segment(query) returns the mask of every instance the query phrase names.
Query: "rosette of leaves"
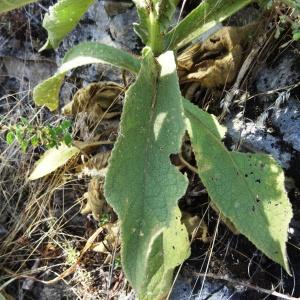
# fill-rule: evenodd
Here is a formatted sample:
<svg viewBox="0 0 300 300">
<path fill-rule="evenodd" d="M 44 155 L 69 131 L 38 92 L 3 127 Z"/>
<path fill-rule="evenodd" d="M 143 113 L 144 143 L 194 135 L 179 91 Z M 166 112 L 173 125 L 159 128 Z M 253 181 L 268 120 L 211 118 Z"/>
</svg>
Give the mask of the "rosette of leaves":
<svg viewBox="0 0 300 300">
<path fill-rule="evenodd" d="M 58 108 L 58 96 L 66 72 L 76 67 L 93 63 L 106 63 L 128 70 L 136 75 L 136 80 L 126 92 L 120 127 L 120 132 L 111 156 L 105 181 L 105 195 L 108 202 L 118 214 L 121 230 L 121 252 L 123 269 L 129 281 L 136 291 L 140 299 L 160 299 L 167 296 L 173 280 L 173 270 L 190 256 L 189 243 L 186 227 L 181 223 L 181 213 L 177 204 L 178 199 L 184 195 L 187 187 L 187 178 L 172 165 L 169 158 L 170 154 L 179 152 L 183 135 L 188 131 L 197 162 L 199 176 L 205 185 L 213 203 L 234 226 L 270 258 L 282 265 L 285 270 L 289 272 L 286 251 L 287 231 L 292 212 L 284 187 L 284 173 L 271 156 L 260 154 L 247 154 L 228 151 L 222 143 L 226 130 L 218 123 L 216 118 L 183 99 L 179 87 L 176 65 L 176 50 L 187 45 L 200 35 L 207 31 L 252 1 L 248 0 L 207 0 L 202 2 L 173 28 L 171 24 L 178 0 L 134 0 L 140 20 L 135 26 L 136 32 L 146 45 L 140 57 L 99 43 L 85 42 L 74 47 L 66 54 L 63 62 L 55 75 L 40 84 L 34 89 L 33 96 L 36 103 L 54 110 Z M 78 2 L 88 4 L 92 1 L 61 0 L 49 10 L 46 21 L 50 44 L 55 47 L 64 34 L 68 33 L 71 26 L 63 28 L 67 17 L 62 8 L 68 6 L 75 15 Z M 83 9 L 78 9 L 78 16 L 83 15 Z"/>
</svg>

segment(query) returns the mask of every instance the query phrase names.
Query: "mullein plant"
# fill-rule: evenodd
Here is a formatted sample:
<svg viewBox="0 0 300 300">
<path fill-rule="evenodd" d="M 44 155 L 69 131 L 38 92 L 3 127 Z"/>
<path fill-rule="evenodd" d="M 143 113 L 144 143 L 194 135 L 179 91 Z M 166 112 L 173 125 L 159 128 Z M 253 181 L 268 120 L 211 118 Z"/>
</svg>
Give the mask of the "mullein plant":
<svg viewBox="0 0 300 300">
<path fill-rule="evenodd" d="M 187 46 L 202 34 L 213 28 L 218 24 L 253 1 L 249 0 L 204 0 L 175 26 L 171 26 L 175 11 L 180 0 L 134 0 L 139 18 L 139 23 L 134 25 L 135 31 L 145 45 L 139 57 L 118 49 L 95 42 L 82 42 L 67 52 L 61 65 L 54 75 L 37 86 L 32 93 L 36 104 L 46 106 L 52 111 L 58 108 L 60 88 L 68 71 L 79 66 L 95 63 L 105 63 L 127 70 L 136 75 L 135 81 L 126 92 L 119 133 L 110 160 L 104 188 L 106 199 L 118 215 L 121 228 L 121 248 L 122 266 L 127 278 L 140 299 L 160 299 L 167 296 L 172 285 L 174 269 L 190 256 L 190 244 L 186 228 L 181 222 L 181 213 L 178 207 L 178 201 L 185 193 L 188 183 L 187 177 L 169 162 L 171 154 L 180 152 L 183 137 L 187 131 L 196 158 L 198 173 L 207 190 L 213 205 L 227 218 L 231 221 L 240 233 L 244 235 L 259 249 L 272 260 L 278 263 L 290 274 L 286 251 L 287 232 L 289 223 L 292 217 L 292 210 L 284 186 L 284 175 L 282 170 L 272 157 L 264 154 L 242 153 L 227 150 L 222 142 L 227 130 L 219 124 L 216 117 L 209 114 L 182 97 L 177 74 L 176 63 L 177 50 Z M 89 0 L 60 0 L 50 8 L 44 19 L 43 25 L 48 32 L 48 39 L 43 49 L 58 46 L 62 40 L 74 27 L 93 1 Z M 5 11 L 32 1 L 0 1 L 0 10 Z"/>
</svg>

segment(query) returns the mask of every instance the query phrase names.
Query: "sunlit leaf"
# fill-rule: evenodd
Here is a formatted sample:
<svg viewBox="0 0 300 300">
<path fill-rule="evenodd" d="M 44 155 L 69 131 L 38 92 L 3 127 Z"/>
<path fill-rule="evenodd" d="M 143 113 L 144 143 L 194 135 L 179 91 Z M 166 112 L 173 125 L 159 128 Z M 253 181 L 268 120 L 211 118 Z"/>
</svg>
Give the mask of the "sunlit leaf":
<svg viewBox="0 0 300 300">
<path fill-rule="evenodd" d="M 43 22 L 43 27 L 47 30 L 48 34 L 48 38 L 46 44 L 42 47 L 41 51 L 47 48 L 57 48 L 66 35 L 72 31 L 79 21 L 83 14 L 87 11 L 89 7 L 95 0 L 59 0 L 57 3 L 49 8 L 49 12 L 45 16 Z"/>
<path fill-rule="evenodd" d="M 166 35 L 165 42 L 165 46 L 169 49 L 173 49 L 182 47 L 189 43 L 194 39 L 198 37 L 202 34 L 208 31 L 221 22 L 248 4 L 252 2 L 251 0 L 234 0 L 230 1 L 226 0 L 205 0 L 200 3 L 198 7 L 191 12 L 174 28 Z"/>
<path fill-rule="evenodd" d="M 56 74 L 36 86 L 33 92 L 33 96 L 34 102 L 38 105 L 44 105 L 51 110 L 57 109 L 59 101 L 59 94 L 66 72 L 80 66 L 95 63 L 104 63 L 116 66 L 130 71 L 134 73 L 138 72 L 140 67 L 140 63 L 139 59 L 126 52 L 110 46 L 93 42 L 84 42 L 71 49 L 64 57 L 63 63 L 56 73 Z"/>
<path fill-rule="evenodd" d="M 31 3 L 39 1 L 37 0 L 0 0 L 0 14 L 4 12 L 6 12 L 14 9 L 19 8 L 25 5 Z"/>
<path fill-rule="evenodd" d="M 180 149 L 181 140 L 185 129 L 181 100 L 175 61 L 172 52 L 168 52 L 159 57 L 158 62 L 153 56 L 152 50 L 147 49 L 140 72 L 136 81 L 127 92 L 120 127 L 120 132 L 111 157 L 105 183 L 105 194 L 108 202 L 118 214 L 121 224 L 122 250 L 122 259 L 123 267 L 128 279 L 139 295 L 139 299 L 155 299 L 153 292 L 149 287 L 155 282 L 159 282 L 158 294 L 170 287 L 170 277 L 174 268 L 188 256 L 188 241 L 186 229 L 180 225 L 177 202 L 185 192 L 187 185 L 187 179 L 170 163 L 170 153 L 177 153 Z M 172 246 L 179 246 L 183 248 L 179 251 L 171 250 Z M 165 243 L 166 239 L 176 241 L 176 245 Z M 179 240 L 174 237 L 176 231 L 180 231 Z M 169 229 L 175 224 L 175 228 Z"/>
<path fill-rule="evenodd" d="M 292 217 L 292 210 L 284 186 L 284 175 L 282 169 L 271 156 L 263 154 L 229 152 L 221 141 L 227 131 L 220 125 L 215 117 L 201 110 L 186 100 L 184 100 L 184 106 L 188 130 L 197 162 L 199 175 L 208 192 L 211 199 L 224 216 L 234 224 L 238 231 L 245 235 L 254 245 L 270 258 L 284 267 L 289 274 L 289 268 L 286 250 L 289 223 Z"/>
<path fill-rule="evenodd" d="M 29 178 L 29 180 L 35 180 L 39 178 L 43 177 L 51 173 L 60 167 L 66 164 L 69 160 L 80 152 L 80 151 L 77 147 L 71 146 L 70 147 L 65 144 L 61 144 L 58 148 L 52 148 L 46 151 L 43 155 L 37 162 L 32 173 L 31 174 Z"/>
</svg>

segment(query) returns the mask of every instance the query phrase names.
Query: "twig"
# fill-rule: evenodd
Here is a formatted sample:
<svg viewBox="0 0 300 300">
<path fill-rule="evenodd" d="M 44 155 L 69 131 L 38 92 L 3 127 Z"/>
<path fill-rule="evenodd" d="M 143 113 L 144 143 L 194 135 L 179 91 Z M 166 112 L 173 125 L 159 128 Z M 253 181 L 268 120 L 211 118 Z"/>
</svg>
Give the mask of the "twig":
<svg viewBox="0 0 300 300">
<path fill-rule="evenodd" d="M 58 276 L 51 280 L 46 281 L 38 279 L 32 276 L 27 275 L 17 274 L 2 285 L 0 287 L 0 291 L 2 290 L 12 282 L 17 279 L 24 278 L 39 282 L 48 285 L 54 284 L 75 272 L 83 256 L 86 252 L 90 248 L 97 237 L 103 230 L 103 227 L 99 227 L 87 241 L 79 256 L 74 264 Z"/>
<path fill-rule="evenodd" d="M 252 49 L 250 53 L 245 60 L 240 70 L 236 80 L 234 84 L 230 90 L 225 96 L 221 103 L 221 105 L 223 109 L 222 113 L 220 117 L 221 121 L 225 116 L 228 111 L 229 111 L 229 107 L 232 103 L 234 98 L 240 93 L 239 89 L 243 80 L 251 65 L 260 50 L 260 46 L 256 48 Z"/>
<path fill-rule="evenodd" d="M 300 298 L 296 298 L 291 296 L 280 293 L 273 290 L 270 290 L 266 289 L 250 284 L 246 282 L 242 281 L 241 282 L 221 275 L 216 275 L 212 273 L 202 273 L 194 272 L 194 275 L 201 277 L 206 277 L 217 280 L 221 280 L 226 281 L 234 285 L 239 286 L 237 285 L 242 285 L 250 289 L 253 289 L 263 293 L 284 299 L 291 300 L 299 300 Z"/>
</svg>

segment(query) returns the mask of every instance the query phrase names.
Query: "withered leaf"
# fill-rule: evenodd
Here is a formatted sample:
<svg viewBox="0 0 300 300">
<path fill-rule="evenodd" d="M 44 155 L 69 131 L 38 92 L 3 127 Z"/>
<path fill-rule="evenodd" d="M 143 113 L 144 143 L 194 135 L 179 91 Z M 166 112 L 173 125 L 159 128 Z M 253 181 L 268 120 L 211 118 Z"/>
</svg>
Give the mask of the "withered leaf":
<svg viewBox="0 0 300 300">
<path fill-rule="evenodd" d="M 197 82 L 201 86 L 207 88 L 217 88 L 233 82 L 236 77 L 242 62 L 244 48 L 257 25 L 258 24 L 251 24 L 241 27 L 225 27 L 212 36 L 207 40 L 200 44 L 196 44 L 178 56 L 178 70 L 181 83 Z"/>
<path fill-rule="evenodd" d="M 87 193 L 84 195 L 87 201 L 85 206 L 81 211 L 82 214 L 86 214 L 91 213 L 96 220 L 100 219 L 103 213 L 111 213 L 112 211 L 111 207 L 107 203 L 103 194 L 103 190 L 104 178 L 106 173 L 106 169 L 111 152 L 110 151 L 106 152 L 102 152 L 97 154 L 91 158 L 85 163 L 79 167 L 80 171 L 79 176 L 85 175 L 93 177 L 89 183 Z"/>
<path fill-rule="evenodd" d="M 88 186 L 88 191 L 85 195 L 87 202 L 83 209 L 81 211 L 82 215 L 83 214 L 93 213 L 92 214 L 95 220 L 99 220 L 104 213 L 112 213 L 112 209 L 111 208 L 107 203 L 104 197 L 103 192 L 103 187 L 104 179 L 99 177 L 96 177 L 92 178 Z"/>
<path fill-rule="evenodd" d="M 112 112 L 108 111 L 117 101 L 122 92 L 124 92 L 124 88 L 118 84 L 111 82 L 98 82 L 96 83 L 92 83 L 85 87 L 77 91 L 73 98 L 71 102 L 64 106 L 62 110 L 63 114 L 68 115 L 75 115 L 82 112 L 86 112 L 88 115 L 88 117 L 92 122 L 97 123 L 101 118 L 105 119 L 109 119 L 114 117 L 120 114 L 120 112 Z"/>
</svg>

